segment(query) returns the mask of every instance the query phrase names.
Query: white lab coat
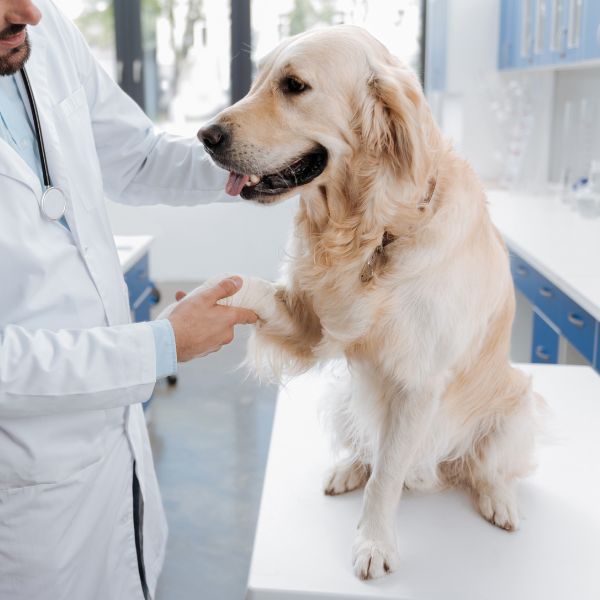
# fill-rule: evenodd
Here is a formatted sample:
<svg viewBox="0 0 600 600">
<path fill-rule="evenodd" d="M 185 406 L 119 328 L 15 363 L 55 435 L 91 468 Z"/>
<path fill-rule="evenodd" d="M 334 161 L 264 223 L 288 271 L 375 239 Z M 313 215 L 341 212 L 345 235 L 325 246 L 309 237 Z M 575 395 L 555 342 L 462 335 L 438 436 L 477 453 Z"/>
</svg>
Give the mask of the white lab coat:
<svg viewBox="0 0 600 600">
<path fill-rule="evenodd" d="M 71 231 L 41 216 L 38 203 L 42 191 L 37 177 L 7 143 L 0 141 L 0 600 L 142 600 L 132 518 L 132 465 L 135 460 L 145 505 L 143 530 L 145 570 L 152 597 L 165 552 L 166 527 L 141 405 L 151 395 L 155 381 L 155 351 L 152 332 L 148 324 L 131 324 L 127 295 L 105 208 L 105 197 L 133 204 L 157 203 L 192 204 L 216 199 L 222 192 L 226 174 L 212 165 L 196 139 L 183 140 L 153 133 L 150 121 L 98 66 L 79 32 L 49 0 L 37 0 L 44 17 L 39 26 L 29 28 L 32 52 L 27 68 L 37 103 L 53 182 L 64 190 L 69 201 L 66 215 Z"/>
</svg>

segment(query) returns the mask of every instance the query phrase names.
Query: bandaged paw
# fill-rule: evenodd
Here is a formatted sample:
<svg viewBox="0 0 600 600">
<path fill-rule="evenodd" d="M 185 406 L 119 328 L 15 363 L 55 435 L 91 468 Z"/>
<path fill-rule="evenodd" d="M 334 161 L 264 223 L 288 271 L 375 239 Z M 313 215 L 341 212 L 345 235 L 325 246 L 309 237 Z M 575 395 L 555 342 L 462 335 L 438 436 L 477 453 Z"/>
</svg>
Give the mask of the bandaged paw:
<svg viewBox="0 0 600 600">
<path fill-rule="evenodd" d="M 241 288 L 233 295 L 216 301 L 219 305 L 245 308 L 251 310 L 257 314 L 262 321 L 267 321 L 274 314 L 275 308 L 275 286 L 269 282 L 260 278 L 243 276 L 242 279 L 243 283 Z M 203 284 L 187 294 L 187 298 L 200 294 L 218 285 L 223 279 L 227 279 L 231 275 L 223 275 L 218 277 L 214 277 L 208 280 Z M 168 318 L 172 311 L 177 305 L 177 301 L 164 309 L 156 319 Z"/>
<path fill-rule="evenodd" d="M 257 277 L 242 277 L 243 283 L 239 291 L 233 295 L 219 300 L 218 304 L 249 309 L 256 313 L 261 319 L 266 320 L 273 314 L 275 303 L 275 286 L 267 281 Z M 211 286 L 218 284 L 223 278 L 211 279 Z"/>
</svg>

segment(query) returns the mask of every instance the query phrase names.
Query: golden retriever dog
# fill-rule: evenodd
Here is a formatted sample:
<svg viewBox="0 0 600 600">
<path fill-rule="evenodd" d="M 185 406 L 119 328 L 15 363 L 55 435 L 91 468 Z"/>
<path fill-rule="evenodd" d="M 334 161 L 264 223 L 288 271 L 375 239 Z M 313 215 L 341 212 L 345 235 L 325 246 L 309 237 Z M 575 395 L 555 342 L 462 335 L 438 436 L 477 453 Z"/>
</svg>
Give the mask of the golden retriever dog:
<svg viewBox="0 0 600 600">
<path fill-rule="evenodd" d="M 256 80 L 246 98 L 222 112 L 197 134 L 215 162 L 230 172 L 226 191 L 266 205 L 297 194 L 301 196 L 283 282 L 276 284 L 250 277 L 230 302 L 252 309 L 261 317 L 251 343 L 257 366 L 294 374 L 333 358 L 345 357 L 351 376 L 349 392 L 336 399 L 333 417 L 336 438 L 341 441 L 347 454 L 326 479 L 325 494 L 337 495 L 364 486 L 364 503 L 353 549 L 354 574 L 363 579 L 379 577 L 397 567 L 395 513 L 404 488 L 432 489 L 452 485 L 468 486 L 483 517 L 505 531 L 519 526 L 515 482 L 532 468 L 537 401 L 527 377 L 509 364 L 509 342 L 514 309 L 514 294 L 506 247 L 490 220 L 483 188 L 468 164 L 444 140 L 433 119 L 416 76 L 368 33 L 357 27 L 341 26 L 311 31 L 281 42 L 260 64 Z"/>
</svg>

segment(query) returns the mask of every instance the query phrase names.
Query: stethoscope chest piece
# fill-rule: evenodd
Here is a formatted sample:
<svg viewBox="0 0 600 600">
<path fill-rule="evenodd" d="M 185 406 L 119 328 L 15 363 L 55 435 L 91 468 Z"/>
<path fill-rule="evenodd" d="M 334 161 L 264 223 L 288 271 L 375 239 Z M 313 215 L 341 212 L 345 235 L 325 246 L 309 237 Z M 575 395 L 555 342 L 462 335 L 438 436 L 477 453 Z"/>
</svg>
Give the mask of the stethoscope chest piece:
<svg viewBox="0 0 600 600">
<path fill-rule="evenodd" d="M 52 186 L 48 166 L 43 138 L 37 107 L 29 79 L 25 68 L 21 68 L 21 74 L 30 105 L 37 142 L 41 165 L 45 190 L 42 195 L 40 202 L 40 212 L 47 218 L 51 220 L 58 220 L 62 218 L 66 211 L 66 195 L 58 188 Z"/>
<path fill-rule="evenodd" d="M 63 192 L 59 188 L 53 187 L 48 187 L 44 192 L 41 198 L 40 207 L 42 214 L 47 218 L 51 220 L 58 220 L 62 218 L 66 211 L 66 198 Z"/>
</svg>

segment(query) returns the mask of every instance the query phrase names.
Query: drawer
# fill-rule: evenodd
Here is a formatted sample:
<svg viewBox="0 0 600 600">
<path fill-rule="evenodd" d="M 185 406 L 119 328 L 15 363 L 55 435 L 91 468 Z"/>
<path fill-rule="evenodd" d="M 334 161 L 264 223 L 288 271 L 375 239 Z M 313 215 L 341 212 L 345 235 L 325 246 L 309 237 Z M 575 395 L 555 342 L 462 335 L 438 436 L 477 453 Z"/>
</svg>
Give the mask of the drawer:
<svg viewBox="0 0 600 600">
<path fill-rule="evenodd" d="M 150 311 L 152 307 L 156 302 L 154 294 L 154 286 L 149 286 L 139 298 L 135 302 L 131 304 L 132 319 L 134 322 L 149 321 L 150 319 Z"/>
<path fill-rule="evenodd" d="M 533 283 L 532 297 L 530 298 L 535 306 L 536 306 L 552 321 L 557 324 L 564 313 L 563 301 L 567 298 L 562 291 L 540 274 L 535 271 L 535 277 L 532 279 Z"/>
<path fill-rule="evenodd" d="M 565 295 L 554 285 L 526 262 L 511 252 L 510 257 L 511 270 L 515 287 L 529 299 L 533 305 L 539 307 L 544 314 L 553 321 L 557 319 L 562 309 L 560 305 L 560 298 Z"/>
<path fill-rule="evenodd" d="M 553 319 L 563 335 L 586 359 L 593 363 L 596 329 L 596 323 L 595 319 L 578 305 L 566 296 L 562 295 L 560 299 L 560 306 L 561 310 L 557 320 Z"/>
<path fill-rule="evenodd" d="M 555 326 L 558 331 L 592 364 L 595 358 L 596 332 L 596 322 L 594 318 L 566 295 L 557 287 L 518 256 L 511 252 L 510 257 L 511 269 L 515 287 L 529 299 L 539 313 Z M 532 358 L 535 351 L 533 347 Z"/>
<path fill-rule="evenodd" d="M 142 295 L 149 284 L 149 266 L 148 255 L 145 255 L 125 273 L 124 277 L 128 288 L 130 304 L 132 304 Z"/>
<path fill-rule="evenodd" d="M 595 363 L 594 365 L 597 372 L 600 373 L 600 322 L 596 322 L 596 342 L 595 359 Z"/>
<path fill-rule="evenodd" d="M 533 333 L 531 355 L 531 363 L 557 364 L 558 360 L 560 333 L 534 308 Z"/>
<path fill-rule="evenodd" d="M 511 252 L 510 255 L 510 262 L 511 270 L 515 287 L 529 299 L 532 303 L 537 304 L 537 291 L 544 283 L 540 275 L 531 267 L 527 263 Z"/>
</svg>

